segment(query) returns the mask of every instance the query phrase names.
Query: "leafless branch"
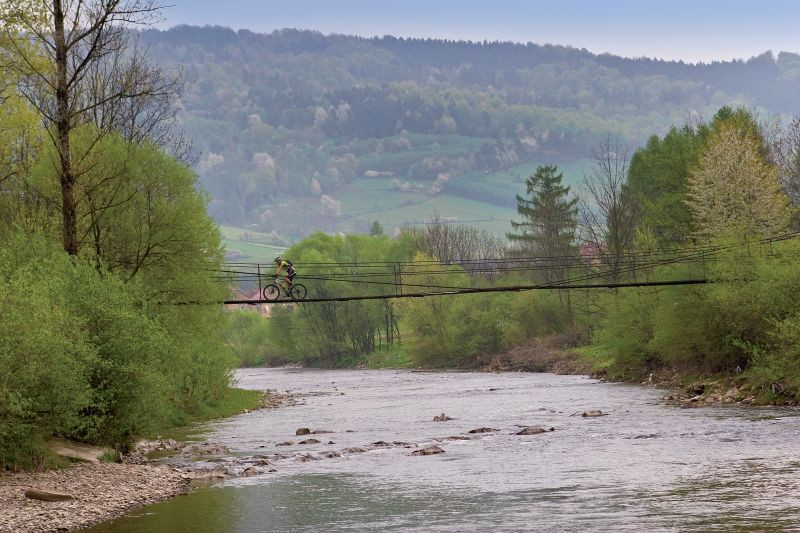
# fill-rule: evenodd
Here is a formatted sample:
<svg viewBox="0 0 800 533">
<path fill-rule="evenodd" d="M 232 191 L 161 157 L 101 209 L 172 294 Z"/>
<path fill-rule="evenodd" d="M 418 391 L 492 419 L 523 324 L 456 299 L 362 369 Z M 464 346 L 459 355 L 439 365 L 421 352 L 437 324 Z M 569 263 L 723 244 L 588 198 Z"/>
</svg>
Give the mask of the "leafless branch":
<svg viewBox="0 0 800 533">
<path fill-rule="evenodd" d="M 584 241 L 595 247 L 601 259 L 616 279 L 625 253 L 633 244 L 635 233 L 636 215 L 633 203 L 626 195 L 625 186 L 627 178 L 629 158 L 627 149 L 618 141 L 613 140 L 609 136 L 593 150 L 595 165 L 588 175 L 584 174 L 584 180 L 579 202 L 580 210 L 580 224 Z"/>
</svg>

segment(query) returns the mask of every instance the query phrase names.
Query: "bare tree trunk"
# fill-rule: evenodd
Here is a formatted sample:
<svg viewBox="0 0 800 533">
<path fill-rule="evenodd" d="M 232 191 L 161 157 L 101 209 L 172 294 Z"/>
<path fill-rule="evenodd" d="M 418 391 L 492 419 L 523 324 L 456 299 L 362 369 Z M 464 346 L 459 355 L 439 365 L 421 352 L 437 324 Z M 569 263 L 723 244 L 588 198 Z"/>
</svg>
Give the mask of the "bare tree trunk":
<svg viewBox="0 0 800 533">
<path fill-rule="evenodd" d="M 19 30 L 31 47 L 16 45 L 14 29 L 0 23 L 0 33 L 7 38 L 11 50 L 3 66 L 20 76 L 19 90 L 41 117 L 47 131 L 51 134 L 58 156 L 54 173 L 58 178 L 61 195 L 46 199 L 61 210 L 63 247 L 68 254 L 78 255 L 82 243 L 81 222 L 87 216 L 84 198 L 79 195 L 80 187 L 94 179 L 98 187 L 113 188 L 115 180 L 124 179 L 124 171 L 115 176 L 92 177 L 93 157 L 105 136 L 118 131 L 130 142 L 141 142 L 147 139 L 187 160 L 191 158 L 191 151 L 182 136 L 173 134 L 177 110 L 175 104 L 186 79 L 181 72 L 173 74 L 148 64 L 146 52 L 138 47 L 130 32 L 131 27 L 146 26 L 157 21 L 161 7 L 158 0 L 43 0 L 36 2 L 4 0 L 19 11 Z M 101 213 L 120 203 L 114 195 L 97 193 L 98 204 L 90 207 Z M 76 132 L 81 132 L 81 141 L 75 139 Z"/>
<path fill-rule="evenodd" d="M 56 103 L 56 128 L 57 144 L 59 155 L 59 177 L 62 195 L 63 241 L 64 250 L 71 255 L 77 255 L 78 251 L 77 232 L 77 217 L 74 193 L 75 177 L 72 171 L 70 152 L 70 136 L 71 130 L 69 106 L 69 98 L 67 82 L 67 49 L 65 40 L 64 13 L 61 0 L 54 0 L 53 6 L 56 79 L 55 89 Z"/>
</svg>

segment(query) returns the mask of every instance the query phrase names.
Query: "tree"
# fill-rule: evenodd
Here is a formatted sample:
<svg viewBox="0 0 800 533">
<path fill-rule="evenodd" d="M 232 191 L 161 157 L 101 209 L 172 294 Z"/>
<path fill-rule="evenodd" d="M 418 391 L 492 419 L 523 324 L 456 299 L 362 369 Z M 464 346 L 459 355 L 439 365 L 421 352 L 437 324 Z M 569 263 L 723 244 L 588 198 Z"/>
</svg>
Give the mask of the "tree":
<svg viewBox="0 0 800 533">
<path fill-rule="evenodd" d="M 779 123 L 775 124 L 775 130 L 770 143 L 770 152 L 771 160 L 779 170 L 779 179 L 794 206 L 800 205 L 800 117 L 796 116 L 784 127 Z"/>
<path fill-rule="evenodd" d="M 526 179 L 526 191 L 528 199 L 516 194 L 517 212 L 522 218 L 521 222 L 511 221 L 512 228 L 521 232 L 507 234 L 508 238 L 519 243 L 524 251 L 545 258 L 564 258 L 563 264 L 567 264 L 566 257 L 574 255 L 577 223 L 578 198 L 570 198 L 570 187 L 562 185 L 563 176 L 554 165 L 538 166 L 535 173 Z M 563 270 L 555 269 L 547 269 L 548 277 L 563 275 Z"/>
<path fill-rule="evenodd" d="M 487 272 L 487 265 L 480 259 L 495 258 L 501 256 L 505 250 L 502 240 L 484 230 L 479 230 L 471 226 L 447 224 L 436 212 L 423 228 L 404 228 L 404 233 L 411 236 L 415 243 L 417 249 L 441 261 L 451 264 L 460 264 L 468 271 L 477 270 Z"/>
<path fill-rule="evenodd" d="M 597 246 L 600 253 L 600 259 L 611 272 L 612 280 L 618 281 L 625 256 L 632 246 L 636 235 L 636 212 L 633 200 L 625 191 L 628 168 L 627 150 L 620 144 L 608 137 L 593 150 L 595 165 L 590 174 L 584 176 L 583 193 L 580 197 L 580 211 L 584 238 L 590 243 Z"/>
<path fill-rule="evenodd" d="M 131 26 L 151 24 L 157 20 L 160 7 L 156 0 L 61 0 L 31 5 L 27 0 L 9 0 L 4 10 L 0 32 L 4 33 L 8 68 L 22 77 L 21 92 L 37 110 L 57 149 L 58 159 L 57 177 L 60 184 L 63 246 L 69 254 L 76 255 L 80 248 L 76 194 L 78 183 L 91 166 L 86 162 L 96 143 L 88 143 L 86 152 L 76 154 L 71 147 L 73 133 L 84 124 L 94 123 L 98 141 L 111 131 L 120 130 L 133 142 L 152 137 L 157 142 L 168 143 L 172 140 L 169 123 L 174 116 L 174 101 L 182 89 L 182 75 L 171 75 L 149 65 L 145 53 L 129 40 Z M 36 46 L 33 52 L 13 34 L 20 31 Z"/>
<path fill-rule="evenodd" d="M 90 257 L 101 267 L 128 281 L 137 276 L 144 276 L 143 283 L 147 283 L 151 275 L 158 279 L 153 284 L 153 291 L 165 296 L 205 300 L 207 288 L 199 288 L 196 293 L 190 286 L 169 287 L 172 283 L 191 278 L 194 274 L 216 268 L 222 259 L 219 230 L 206 213 L 207 196 L 198 189 L 197 176 L 190 168 L 171 157 L 151 141 L 127 142 L 121 134 L 108 134 L 98 140 L 94 126 L 88 125 L 74 132 L 72 142 L 75 151 L 88 153 L 85 144 L 95 143 L 87 161 L 91 168 L 82 177 L 75 190 L 78 239 L 87 245 L 81 255 Z M 59 186 L 51 178 L 58 163 L 57 149 L 51 145 L 44 149 L 28 180 L 42 198 L 57 198 Z"/>
<path fill-rule="evenodd" d="M 752 131 L 740 129 L 732 122 L 723 125 L 711 136 L 699 160 L 697 168 L 691 173 L 687 203 L 694 221 L 695 235 L 703 241 L 722 235 L 766 236 L 779 234 L 787 229 L 791 213 L 788 198 L 779 184 L 777 168 L 766 161 L 761 151 L 762 144 Z"/>
<path fill-rule="evenodd" d="M 35 193 L 27 188 L 25 181 L 29 169 L 40 151 L 45 134 L 36 115 L 17 91 L 16 86 L 18 78 L 8 76 L 0 81 L 0 224 L 7 224 L 13 220 L 31 227 L 43 227 L 42 220 L 33 220 L 29 217 L 31 204 L 35 204 L 37 200 Z"/>
<path fill-rule="evenodd" d="M 669 245 L 684 242 L 691 234 L 691 217 L 686 203 L 687 185 L 691 168 L 695 165 L 709 132 L 708 126 L 704 124 L 694 125 L 687 124 L 680 128 L 672 128 L 662 139 L 653 135 L 644 147 L 636 151 L 631 159 L 625 191 L 636 205 L 639 226 L 652 232 L 658 244 Z"/>
<path fill-rule="evenodd" d="M 382 236 L 384 233 L 384 229 L 377 219 L 372 223 L 369 234 L 371 236 Z"/>
</svg>

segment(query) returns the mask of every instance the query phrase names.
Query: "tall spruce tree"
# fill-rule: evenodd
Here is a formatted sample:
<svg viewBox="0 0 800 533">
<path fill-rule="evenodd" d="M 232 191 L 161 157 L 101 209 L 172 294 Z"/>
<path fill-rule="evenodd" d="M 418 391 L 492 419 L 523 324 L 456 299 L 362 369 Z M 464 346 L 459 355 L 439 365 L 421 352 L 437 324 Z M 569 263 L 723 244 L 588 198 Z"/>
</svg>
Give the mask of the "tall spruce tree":
<svg viewBox="0 0 800 533">
<path fill-rule="evenodd" d="M 517 211 L 522 221 L 511 221 L 511 225 L 518 233 L 508 233 L 507 237 L 512 241 L 516 241 L 524 252 L 539 257 L 570 256 L 575 254 L 578 202 L 577 198 L 570 198 L 570 187 L 562 185 L 563 176 L 555 165 L 539 166 L 535 173 L 526 179 L 526 193 L 528 198 L 516 195 Z M 549 269 L 547 279 L 564 274 L 556 269 Z"/>
</svg>

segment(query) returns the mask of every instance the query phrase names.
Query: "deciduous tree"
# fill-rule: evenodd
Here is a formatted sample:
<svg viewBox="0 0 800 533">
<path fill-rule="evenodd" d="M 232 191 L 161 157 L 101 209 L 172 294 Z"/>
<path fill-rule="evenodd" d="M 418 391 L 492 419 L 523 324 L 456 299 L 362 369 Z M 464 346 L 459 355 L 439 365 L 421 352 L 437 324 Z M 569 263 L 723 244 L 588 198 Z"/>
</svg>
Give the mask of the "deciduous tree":
<svg viewBox="0 0 800 533">
<path fill-rule="evenodd" d="M 150 65 L 143 50 L 131 41 L 130 28 L 158 21 L 160 6 L 156 0 L 56 0 L 34 3 L 24 0 L 8 0 L 1 13 L 3 17 L 0 31 L 4 36 L 6 67 L 21 77 L 20 91 L 37 110 L 57 149 L 58 157 L 57 176 L 60 186 L 63 244 L 64 250 L 75 256 L 80 248 L 76 191 L 82 177 L 92 169 L 88 161 L 96 143 L 89 143 L 83 153 L 75 153 L 71 146 L 73 133 L 84 124 L 94 124 L 98 141 L 111 131 L 122 131 L 130 141 L 139 141 L 148 138 L 165 145 L 175 140 L 171 135 L 171 121 L 174 117 L 174 102 L 182 87 L 183 75 L 173 75 Z M 15 38 L 14 32 L 21 32 L 27 37 L 25 41 Z M 26 43 L 33 43 L 33 50 Z"/>
<path fill-rule="evenodd" d="M 628 171 L 628 158 L 626 150 L 620 143 L 607 138 L 593 150 L 595 165 L 589 174 L 584 176 L 583 193 L 580 197 L 580 210 L 583 234 L 586 240 L 598 247 L 600 258 L 611 273 L 613 280 L 618 280 L 626 254 L 632 247 L 636 234 L 636 215 L 635 206 L 630 195 L 626 194 L 625 188 Z"/>
<path fill-rule="evenodd" d="M 731 122 L 720 127 L 710 138 L 689 181 L 688 205 L 694 221 L 695 235 L 702 240 L 708 240 L 720 235 L 755 236 L 765 236 L 778 234 L 786 230 L 791 214 L 788 198 L 779 184 L 777 168 L 766 161 L 761 151 L 761 142 L 751 131 L 738 128 L 735 123 Z"/>
</svg>

